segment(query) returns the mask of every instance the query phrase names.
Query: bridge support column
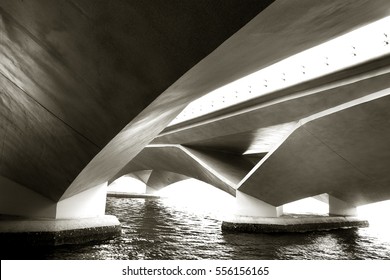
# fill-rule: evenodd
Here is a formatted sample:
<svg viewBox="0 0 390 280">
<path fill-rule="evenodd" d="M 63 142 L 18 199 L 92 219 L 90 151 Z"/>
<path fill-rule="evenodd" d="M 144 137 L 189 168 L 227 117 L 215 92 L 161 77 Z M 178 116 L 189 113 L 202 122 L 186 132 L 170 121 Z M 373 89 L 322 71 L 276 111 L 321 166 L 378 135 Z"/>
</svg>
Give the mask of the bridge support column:
<svg viewBox="0 0 390 280">
<path fill-rule="evenodd" d="M 329 215 L 348 216 L 357 216 L 357 211 L 356 207 L 330 195 L 328 196 L 329 202 Z"/>
<path fill-rule="evenodd" d="M 278 207 L 273 206 L 258 199 L 241 192 L 237 190 L 236 197 L 236 210 L 234 215 L 225 219 L 222 224 L 222 230 L 227 231 L 239 232 L 260 233 L 293 232 L 300 232 L 315 231 L 356 227 L 367 227 L 369 222 L 351 216 L 356 214 L 356 209 L 342 201 L 336 198 L 329 196 L 329 203 L 330 213 L 343 216 L 330 216 L 284 215 L 282 206 Z"/>
<path fill-rule="evenodd" d="M 26 246 L 58 245 L 67 244 L 77 244 L 108 239 L 121 234 L 121 230 L 120 224 L 116 216 L 105 215 L 106 194 L 107 184 L 105 183 L 65 199 L 55 202 L 12 181 L 0 176 L 0 244 L 5 247 Z"/>
<path fill-rule="evenodd" d="M 153 195 L 156 194 L 157 190 L 154 188 L 150 187 L 146 185 L 145 194 L 149 194 Z"/>
<path fill-rule="evenodd" d="M 237 190 L 236 195 L 235 215 L 239 217 L 280 217 L 283 213 L 283 206 L 276 207 L 258 199 Z"/>
</svg>

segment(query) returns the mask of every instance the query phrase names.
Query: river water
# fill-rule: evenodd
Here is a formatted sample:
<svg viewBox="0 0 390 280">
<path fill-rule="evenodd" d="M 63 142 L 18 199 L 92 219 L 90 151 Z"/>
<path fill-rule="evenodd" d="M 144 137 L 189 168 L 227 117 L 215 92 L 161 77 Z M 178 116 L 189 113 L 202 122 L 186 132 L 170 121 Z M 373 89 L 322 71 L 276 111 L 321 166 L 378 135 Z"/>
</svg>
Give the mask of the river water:
<svg viewBox="0 0 390 280">
<path fill-rule="evenodd" d="M 168 199 L 140 199 L 108 198 L 106 213 L 116 215 L 122 224 L 122 235 L 114 240 L 102 243 L 76 246 L 63 246 L 27 252 L 19 252 L 19 257 L 29 259 L 73 259 L 77 260 L 86 259 L 129 259 L 133 260 L 144 259 L 182 259 L 272 259 L 299 259 L 390 259 L 390 239 L 380 233 L 376 227 L 357 229 L 347 229 L 319 232 L 288 234 L 264 234 L 222 233 L 221 228 L 221 222 L 210 214 L 180 207 Z"/>
</svg>

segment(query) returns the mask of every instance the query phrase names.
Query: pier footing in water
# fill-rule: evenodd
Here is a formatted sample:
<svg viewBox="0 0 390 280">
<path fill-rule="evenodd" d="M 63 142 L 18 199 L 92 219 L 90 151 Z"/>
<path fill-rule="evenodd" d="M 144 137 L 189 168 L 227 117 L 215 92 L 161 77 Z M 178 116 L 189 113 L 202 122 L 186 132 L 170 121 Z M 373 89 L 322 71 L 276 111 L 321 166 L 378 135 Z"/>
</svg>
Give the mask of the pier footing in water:
<svg viewBox="0 0 390 280">
<path fill-rule="evenodd" d="M 81 244 L 85 243 L 105 240 L 113 238 L 121 234 L 121 225 L 116 216 L 106 215 L 101 217 L 74 219 L 58 219 L 54 220 L 48 219 L 33 219 L 18 217 L 1 217 L 0 222 L 0 242 L 3 246 L 6 245 L 12 246 L 16 245 L 37 246 L 55 246 L 67 244 Z"/>
<path fill-rule="evenodd" d="M 300 232 L 318 231 L 348 228 L 368 227 L 368 221 L 360 219 L 356 217 L 328 216 L 298 216 L 293 215 L 289 216 L 283 216 L 275 218 L 253 217 L 248 217 L 238 216 L 222 222 L 222 231 L 236 232 L 259 233 L 277 233 Z"/>
</svg>

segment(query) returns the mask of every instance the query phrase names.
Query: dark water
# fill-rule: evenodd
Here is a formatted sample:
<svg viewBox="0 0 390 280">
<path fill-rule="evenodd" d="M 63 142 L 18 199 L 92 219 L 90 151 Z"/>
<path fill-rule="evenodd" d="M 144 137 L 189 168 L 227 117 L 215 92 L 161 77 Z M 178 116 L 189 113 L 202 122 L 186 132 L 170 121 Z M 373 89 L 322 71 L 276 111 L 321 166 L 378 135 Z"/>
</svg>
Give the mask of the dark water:
<svg viewBox="0 0 390 280">
<path fill-rule="evenodd" d="M 112 214 L 117 216 L 123 225 L 122 236 L 104 243 L 79 246 L 66 246 L 50 249 L 19 252 L 19 257 L 45 259 L 192 259 L 344 259 L 390 259 L 390 239 L 382 239 L 372 228 L 358 229 L 349 229 L 321 232 L 289 234 L 259 234 L 225 233 L 221 232 L 221 222 L 206 214 L 202 214 L 176 207 L 169 200 L 159 199 L 130 199 L 108 198 L 107 205 L 107 214 Z"/>
</svg>

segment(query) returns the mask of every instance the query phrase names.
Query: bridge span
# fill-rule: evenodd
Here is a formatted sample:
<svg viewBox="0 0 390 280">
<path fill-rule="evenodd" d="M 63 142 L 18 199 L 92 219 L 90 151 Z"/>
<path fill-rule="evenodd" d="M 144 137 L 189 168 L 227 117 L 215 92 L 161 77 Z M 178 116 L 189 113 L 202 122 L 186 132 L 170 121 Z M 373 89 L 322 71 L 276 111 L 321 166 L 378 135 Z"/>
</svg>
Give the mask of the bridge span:
<svg viewBox="0 0 390 280">
<path fill-rule="evenodd" d="M 387 148 L 390 139 L 388 106 L 390 69 L 387 65 L 390 57 L 381 58 L 292 87 L 271 94 L 279 98 L 262 97 L 248 101 L 245 106 L 238 104 L 220 112 L 211 114 L 207 120 L 207 115 L 167 128 L 159 135 L 125 167 L 113 179 L 129 173 L 150 170 L 150 174 L 157 172 L 153 185 L 160 179 L 159 189 L 174 173 L 201 180 L 233 195 L 248 196 L 261 201 L 276 209 L 284 204 L 308 197 L 326 194 L 330 197 L 330 214 L 347 215 L 355 215 L 357 206 L 384 200 L 390 199 L 390 194 L 387 187 L 390 178 L 386 168 L 390 163 L 390 155 Z M 257 211 L 256 216 L 270 216 L 269 212 Z M 273 215 L 281 215 L 276 210 Z M 147 185 L 149 180 L 143 180 Z M 333 203 L 340 205 L 335 207 Z"/>
<path fill-rule="evenodd" d="M 85 242 L 95 238 L 104 230 L 103 238 L 119 232 L 119 221 L 114 217 L 104 216 L 107 183 L 123 175 L 144 176 L 149 169 L 150 187 L 160 188 L 166 184 L 189 177 L 200 179 L 237 197 L 239 215 L 275 217 L 280 215 L 282 204 L 305 197 L 328 193 L 331 214 L 352 215 L 356 206 L 389 198 L 388 184 L 389 138 L 388 119 L 389 57 L 385 56 L 278 91 L 201 118 L 167 127 L 170 122 L 191 102 L 215 89 L 288 57 L 389 15 L 390 3 L 384 0 L 334 1 L 291 0 L 259 1 L 194 1 L 154 1 L 150 3 L 122 1 L 24 1 L 1 0 L 0 6 L 0 232 L 4 235 L 23 232 L 38 232 L 56 244 L 78 242 L 74 237 L 67 239 L 65 232 Z"/>
</svg>

